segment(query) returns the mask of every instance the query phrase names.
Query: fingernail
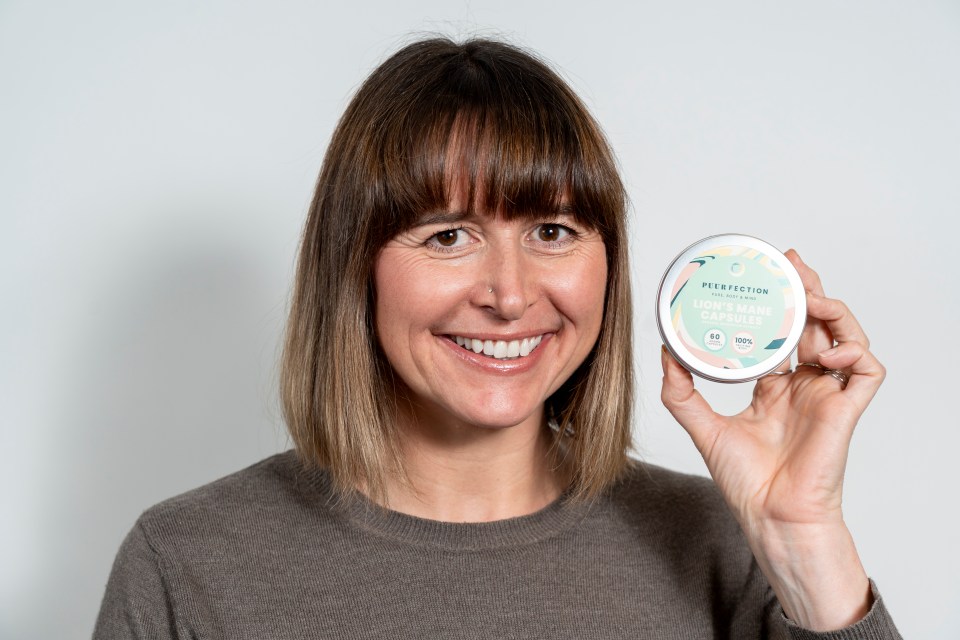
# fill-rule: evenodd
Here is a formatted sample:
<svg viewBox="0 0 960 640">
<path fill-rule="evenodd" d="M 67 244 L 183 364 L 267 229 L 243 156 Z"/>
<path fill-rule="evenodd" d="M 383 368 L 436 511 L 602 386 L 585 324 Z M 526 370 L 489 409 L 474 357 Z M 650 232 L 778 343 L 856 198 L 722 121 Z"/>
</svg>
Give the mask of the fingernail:
<svg viewBox="0 0 960 640">
<path fill-rule="evenodd" d="M 838 352 L 838 347 L 834 347 L 819 353 L 820 358 L 821 357 L 828 357 L 833 355 Z"/>
</svg>

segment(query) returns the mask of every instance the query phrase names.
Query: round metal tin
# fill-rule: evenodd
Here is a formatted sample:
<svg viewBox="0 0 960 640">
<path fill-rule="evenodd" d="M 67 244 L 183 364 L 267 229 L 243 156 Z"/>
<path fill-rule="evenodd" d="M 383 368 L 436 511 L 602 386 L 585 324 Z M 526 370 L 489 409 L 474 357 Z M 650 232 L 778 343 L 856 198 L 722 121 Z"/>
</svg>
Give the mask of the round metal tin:
<svg viewBox="0 0 960 640">
<path fill-rule="evenodd" d="M 685 368 L 705 379 L 727 383 L 751 381 L 770 373 L 791 356 L 798 343 L 806 322 L 805 291 L 798 272 L 780 251 L 768 243 L 752 236 L 737 234 L 723 234 L 705 238 L 691 245 L 677 256 L 664 273 L 658 292 L 656 316 L 660 333 L 668 350 Z"/>
</svg>

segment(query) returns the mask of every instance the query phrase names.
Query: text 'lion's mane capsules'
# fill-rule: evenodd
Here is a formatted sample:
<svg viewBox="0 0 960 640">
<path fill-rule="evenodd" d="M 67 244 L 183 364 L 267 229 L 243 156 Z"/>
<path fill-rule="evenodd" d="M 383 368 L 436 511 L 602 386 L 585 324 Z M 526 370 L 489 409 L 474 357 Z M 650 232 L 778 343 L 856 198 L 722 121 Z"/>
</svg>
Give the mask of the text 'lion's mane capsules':
<svg viewBox="0 0 960 640">
<path fill-rule="evenodd" d="M 694 243 L 677 256 L 665 272 L 657 296 L 657 319 L 660 332 L 666 347 L 684 367 L 703 378 L 720 382 L 743 382 L 753 380 L 770 373 L 791 356 L 798 343 L 806 322 L 806 303 L 804 287 L 795 268 L 779 250 L 764 241 L 747 235 L 724 234 L 709 237 Z"/>
</svg>

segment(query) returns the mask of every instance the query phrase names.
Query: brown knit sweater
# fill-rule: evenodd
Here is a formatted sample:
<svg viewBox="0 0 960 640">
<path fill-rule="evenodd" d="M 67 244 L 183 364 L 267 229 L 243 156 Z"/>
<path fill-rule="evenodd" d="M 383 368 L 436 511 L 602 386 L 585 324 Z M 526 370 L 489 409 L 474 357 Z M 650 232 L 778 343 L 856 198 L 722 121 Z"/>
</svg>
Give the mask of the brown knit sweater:
<svg viewBox="0 0 960 640">
<path fill-rule="evenodd" d="M 788 623 L 712 481 L 638 463 L 628 477 L 591 505 L 570 506 L 562 498 L 534 515 L 490 523 L 442 523 L 379 509 L 363 501 L 334 508 L 329 502 L 329 485 L 323 472 L 305 470 L 292 452 L 283 453 L 208 485 L 166 501 L 144 512 L 123 543 L 112 570 L 94 633 L 95 640 L 133 639 L 221 639 L 424 638 L 611 639 L 692 640 L 704 638 L 900 639 L 879 595 L 868 617 L 851 627 L 834 633 L 813 633 Z"/>
</svg>

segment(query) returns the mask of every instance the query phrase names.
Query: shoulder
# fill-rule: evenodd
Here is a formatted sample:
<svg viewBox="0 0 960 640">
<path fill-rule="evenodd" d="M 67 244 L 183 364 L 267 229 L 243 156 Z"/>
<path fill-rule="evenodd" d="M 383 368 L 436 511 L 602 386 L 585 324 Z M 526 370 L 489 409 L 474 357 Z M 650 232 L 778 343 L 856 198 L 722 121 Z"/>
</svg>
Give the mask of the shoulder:
<svg viewBox="0 0 960 640">
<path fill-rule="evenodd" d="M 150 508 L 146 513 L 157 518 L 172 512 L 189 512 L 206 509 L 215 504 L 234 503 L 239 501 L 245 504 L 265 498 L 274 498 L 277 490 L 288 491 L 296 477 L 304 473 L 304 469 L 297 459 L 294 451 L 290 450 L 269 457 L 254 464 L 209 483 L 163 501 Z"/>
<path fill-rule="evenodd" d="M 161 555 L 208 554 L 218 550 L 228 553 L 253 539 L 265 542 L 286 530 L 308 525 L 324 508 L 323 490 L 325 479 L 321 472 L 309 470 L 298 459 L 292 450 L 270 457 L 239 471 L 192 490 L 165 500 L 146 510 L 137 522 L 152 547 Z"/>
</svg>

